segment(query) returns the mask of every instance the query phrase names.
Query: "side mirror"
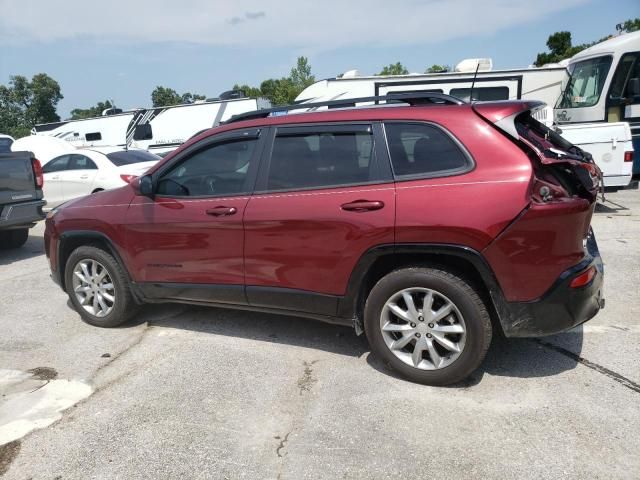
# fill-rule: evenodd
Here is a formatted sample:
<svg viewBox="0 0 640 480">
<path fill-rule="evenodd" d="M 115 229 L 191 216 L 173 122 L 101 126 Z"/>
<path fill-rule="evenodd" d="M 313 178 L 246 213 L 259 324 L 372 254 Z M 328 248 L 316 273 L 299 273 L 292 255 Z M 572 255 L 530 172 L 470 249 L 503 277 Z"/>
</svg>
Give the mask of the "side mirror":
<svg viewBox="0 0 640 480">
<path fill-rule="evenodd" d="M 626 90 L 626 94 L 627 98 L 633 98 L 637 96 L 640 96 L 640 78 L 635 77 L 637 78 L 629 78 Z"/>
<path fill-rule="evenodd" d="M 141 195 L 151 198 L 153 198 L 154 192 L 154 184 L 151 175 L 145 175 L 140 177 L 138 183 L 138 190 Z"/>
</svg>

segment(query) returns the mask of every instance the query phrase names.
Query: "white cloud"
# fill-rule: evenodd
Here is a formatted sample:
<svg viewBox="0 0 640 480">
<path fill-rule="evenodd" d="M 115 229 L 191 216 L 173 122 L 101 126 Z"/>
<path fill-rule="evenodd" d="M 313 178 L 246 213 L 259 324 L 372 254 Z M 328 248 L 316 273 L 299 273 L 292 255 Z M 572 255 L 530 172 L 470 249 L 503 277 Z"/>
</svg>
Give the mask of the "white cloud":
<svg viewBox="0 0 640 480">
<path fill-rule="evenodd" d="M 145 42 L 190 42 L 213 45 L 231 45 L 247 47 L 288 47 L 321 50 L 352 46 L 390 46 L 424 44 L 455 38 L 494 33 L 499 30 L 538 20 L 583 3 L 587 0 L 377 0 L 327 0 L 319 1 L 297 0 L 111 0 L 104 2 L 73 0 L 58 2 L 47 0 L 0 0 L 0 43 L 46 42 L 77 37 L 87 37 L 110 43 Z"/>
</svg>

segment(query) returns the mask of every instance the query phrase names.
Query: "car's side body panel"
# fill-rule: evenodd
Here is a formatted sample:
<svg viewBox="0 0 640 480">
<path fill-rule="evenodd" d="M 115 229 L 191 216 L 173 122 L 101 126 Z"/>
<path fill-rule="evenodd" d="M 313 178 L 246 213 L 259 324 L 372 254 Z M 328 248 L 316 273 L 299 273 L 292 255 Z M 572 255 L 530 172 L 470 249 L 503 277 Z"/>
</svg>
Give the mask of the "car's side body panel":
<svg viewBox="0 0 640 480">
<path fill-rule="evenodd" d="M 242 285 L 244 281 L 243 249 L 244 239 L 242 217 L 248 201 L 248 196 L 224 198 L 194 199 L 174 198 L 160 198 L 152 199 L 136 196 L 127 212 L 125 225 L 127 249 L 130 255 L 130 265 L 135 282 L 148 282 L 233 284 Z M 206 212 L 221 206 L 235 208 L 236 214 L 225 216 L 211 216 Z"/>
<path fill-rule="evenodd" d="M 379 244 L 392 243 L 394 239 L 395 191 L 392 183 L 388 184 L 315 190 L 306 192 L 275 193 L 254 195 L 249 202 L 245 216 L 246 241 L 245 258 L 247 285 L 292 288 L 333 295 L 343 295 L 350 275 L 360 256 L 370 248 Z M 385 205 L 380 210 L 360 212 L 342 210 L 340 206 L 358 200 L 380 201 Z"/>
</svg>

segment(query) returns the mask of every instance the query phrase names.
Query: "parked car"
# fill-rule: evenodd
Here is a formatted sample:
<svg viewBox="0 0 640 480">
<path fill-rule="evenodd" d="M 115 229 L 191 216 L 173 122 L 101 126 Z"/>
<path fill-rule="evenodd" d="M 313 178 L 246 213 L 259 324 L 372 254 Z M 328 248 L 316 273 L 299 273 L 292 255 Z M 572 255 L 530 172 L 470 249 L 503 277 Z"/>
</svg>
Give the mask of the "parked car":
<svg viewBox="0 0 640 480">
<path fill-rule="evenodd" d="M 46 163 L 43 168 L 45 181 L 44 194 L 50 208 L 72 199 L 93 193 L 123 186 L 128 183 L 134 178 L 144 173 L 159 161 L 160 157 L 145 150 L 137 149 L 124 150 L 119 147 L 96 147 L 92 149 L 79 149 L 57 156 Z"/>
<path fill-rule="evenodd" d="M 602 298 L 603 266 L 590 224 L 601 176 L 591 157 L 533 118 L 531 113 L 545 105 L 538 102 L 514 101 L 469 104 L 444 94 L 424 93 L 374 97 L 395 104 L 346 109 L 341 101 L 324 102 L 331 110 L 294 114 L 299 105 L 241 115 L 194 138 L 129 185 L 68 203 L 50 213 L 46 222 L 45 247 L 53 275 L 83 319 L 94 326 L 112 327 L 128 320 L 142 302 L 180 302 L 285 314 L 354 326 L 357 332 L 365 332 L 374 353 L 408 379 L 435 386 L 460 381 L 481 365 L 495 329 L 508 337 L 542 336 L 569 329 L 593 317 L 604 304 Z"/>
<path fill-rule="evenodd" d="M 31 152 L 18 152 L 12 153 L 0 152 L 0 249 L 18 248 L 28 240 L 28 230 L 45 217 L 42 209 L 45 204 L 43 197 L 43 176 L 40 162 L 32 156 Z"/>
</svg>

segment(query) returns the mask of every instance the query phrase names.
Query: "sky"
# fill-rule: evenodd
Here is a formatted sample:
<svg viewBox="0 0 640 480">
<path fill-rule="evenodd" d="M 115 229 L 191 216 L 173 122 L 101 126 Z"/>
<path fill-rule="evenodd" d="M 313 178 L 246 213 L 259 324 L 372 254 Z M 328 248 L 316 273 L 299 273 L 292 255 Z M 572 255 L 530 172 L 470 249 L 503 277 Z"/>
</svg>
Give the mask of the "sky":
<svg viewBox="0 0 640 480">
<path fill-rule="evenodd" d="M 464 58 L 492 57 L 495 69 L 526 67 L 534 61 L 537 53 L 546 50 L 546 38 L 555 31 L 569 30 L 574 44 L 588 42 L 615 33 L 615 24 L 640 15 L 640 0 L 280 0 L 111 0 L 104 2 L 88 0 L 0 0 L 0 84 L 7 84 L 11 75 L 31 76 L 44 71 L 60 83 L 64 99 L 58 104 L 58 114 L 65 119 L 73 107 L 86 108 L 106 99 L 113 99 L 119 108 L 150 107 L 150 92 L 158 85 L 213 97 L 239 83 L 258 86 L 263 79 L 287 76 L 299 55 L 307 56 L 317 79 L 333 77 L 352 68 L 364 74 L 378 73 L 384 65 L 400 61 L 412 72 L 422 72 L 432 64 L 454 65 Z"/>
</svg>

